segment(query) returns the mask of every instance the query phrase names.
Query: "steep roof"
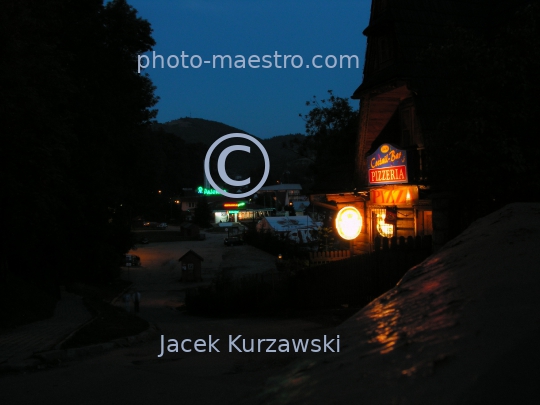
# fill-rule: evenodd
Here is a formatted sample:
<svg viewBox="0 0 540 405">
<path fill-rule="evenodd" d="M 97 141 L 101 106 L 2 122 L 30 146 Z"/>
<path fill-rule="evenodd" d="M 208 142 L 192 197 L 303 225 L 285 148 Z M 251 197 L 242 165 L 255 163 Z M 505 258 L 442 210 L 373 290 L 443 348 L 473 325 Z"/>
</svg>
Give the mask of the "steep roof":
<svg viewBox="0 0 540 405">
<path fill-rule="evenodd" d="M 373 301 L 334 330 L 346 344 L 336 353 L 306 353 L 271 380 L 265 394 L 256 396 L 259 403 L 279 403 L 285 398 L 291 403 L 326 404 L 330 403 L 355 404 L 432 404 L 440 401 L 446 404 L 501 403 L 528 403 L 537 390 L 539 350 L 538 346 L 540 310 L 540 296 L 537 291 L 540 283 L 540 272 L 534 271 L 540 258 L 540 203 L 527 204 L 512 204 L 477 221 L 438 252 L 407 272 L 397 286 Z M 291 374 L 298 382 L 291 385 Z"/>
<path fill-rule="evenodd" d="M 198 258 L 202 261 L 204 261 L 204 259 L 198 254 L 192 250 L 191 249 L 182 256 L 180 258 L 178 261 L 182 261 L 185 257 L 192 255 L 196 256 Z"/>
<path fill-rule="evenodd" d="M 376 15 L 371 16 L 369 26 L 364 30 L 364 34 L 368 36 L 368 44 L 372 38 L 387 34 L 393 35 L 395 48 L 394 63 L 374 73 L 366 74 L 362 83 L 353 94 L 352 99 L 358 99 L 365 92 L 394 81 L 399 82 L 408 81 L 422 87 L 424 79 L 437 79 L 437 72 L 430 71 L 424 68 L 419 58 L 429 45 L 439 45 L 444 43 L 452 37 L 454 28 L 459 26 L 470 28 L 482 26 L 485 22 L 489 3 L 485 0 L 394 0 L 389 2 L 386 10 Z M 369 54 L 366 59 L 366 67 L 368 62 Z"/>
</svg>

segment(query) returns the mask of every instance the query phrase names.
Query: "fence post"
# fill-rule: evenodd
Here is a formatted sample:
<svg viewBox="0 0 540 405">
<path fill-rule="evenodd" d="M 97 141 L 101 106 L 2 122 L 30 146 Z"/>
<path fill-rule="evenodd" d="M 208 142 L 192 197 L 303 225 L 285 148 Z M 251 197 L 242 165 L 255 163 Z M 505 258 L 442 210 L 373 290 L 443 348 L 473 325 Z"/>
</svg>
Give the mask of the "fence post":
<svg viewBox="0 0 540 405">
<path fill-rule="evenodd" d="M 386 237 L 385 236 L 382 240 L 382 250 L 387 253 L 389 249 L 389 239 Z"/>
<path fill-rule="evenodd" d="M 397 251 L 398 247 L 398 240 L 397 236 L 393 236 L 391 239 L 391 249 L 395 251 Z"/>
<path fill-rule="evenodd" d="M 381 238 L 378 236 L 376 236 L 374 242 L 374 248 L 375 252 L 379 252 L 381 248 Z"/>
</svg>

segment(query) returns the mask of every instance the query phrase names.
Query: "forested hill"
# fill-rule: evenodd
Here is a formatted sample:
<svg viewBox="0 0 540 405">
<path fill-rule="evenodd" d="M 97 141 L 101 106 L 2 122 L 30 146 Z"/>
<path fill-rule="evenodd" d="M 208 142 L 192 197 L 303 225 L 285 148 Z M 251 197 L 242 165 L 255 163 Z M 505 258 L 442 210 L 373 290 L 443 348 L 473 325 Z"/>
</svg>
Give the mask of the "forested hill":
<svg viewBox="0 0 540 405">
<path fill-rule="evenodd" d="M 163 142 L 163 137 L 171 137 L 164 145 L 161 156 L 167 156 L 169 171 L 173 165 L 176 179 L 172 182 L 187 186 L 193 183 L 200 184 L 203 174 L 203 161 L 208 147 L 221 136 L 233 133 L 248 133 L 242 130 L 220 122 L 198 118 L 185 117 L 164 123 L 154 124 L 153 128 L 156 135 L 155 140 L 159 143 Z M 305 135 L 297 134 L 275 136 L 268 139 L 261 139 L 256 136 L 252 135 L 262 143 L 270 158 L 270 171 L 269 182 L 283 181 L 303 183 L 306 179 L 307 162 L 290 148 L 284 146 L 289 144 L 292 139 L 303 139 Z M 227 166 L 233 174 L 245 177 L 253 170 L 263 172 L 263 161 L 254 154 L 250 154 L 238 159 L 228 159 Z M 180 169 L 181 162 L 174 162 L 179 158 L 184 161 L 183 169 Z M 170 175 L 162 172 L 162 178 Z"/>
<path fill-rule="evenodd" d="M 179 136 L 187 143 L 202 143 L 209 146 L 217 139 L 221 136 L 232 133 L 243 133 L 248 134 L 247 132 L 220 122 L 198 118 L 184 117 L 164 123 L 159 123 L 154 125 L 154 129 L 162 129 L 166 132 Z"/>
</svg>

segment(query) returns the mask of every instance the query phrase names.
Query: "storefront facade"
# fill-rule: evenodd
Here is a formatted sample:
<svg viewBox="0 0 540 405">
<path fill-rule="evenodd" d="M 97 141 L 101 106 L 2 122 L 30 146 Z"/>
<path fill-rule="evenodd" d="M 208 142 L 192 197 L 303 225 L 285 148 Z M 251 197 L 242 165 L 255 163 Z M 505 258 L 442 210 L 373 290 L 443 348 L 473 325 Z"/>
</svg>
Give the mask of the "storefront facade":
<svg viewBox="0 0 540 405">
<path fill-rule="evenodd" d="M 374 246 L 376 237 L 398 238 L 421 237 L 431 236 L 433 249 L 437 250 L 447 242 L 451 232 L 450 207 L 457 202 L 457 196 L 451 196 L 442 189 L 434 189 L 429 169 L 430 155 L 426 141 L 440 135 L 441 117 L 448 115 L 446 96 L 437 85 L 440 80 L 447 80 L 422 62 L 426 49 L 445 44 L 450 37 L 449 23 L 475 24 L 475 19 L 470 17 L 478 12 L 474 2 L 426 2 L 419 4 L 412 2 L 390 2 L 383 0 L 373 0 L 369 24 L 362 33 L 368 38 L 362 83 L 354 92 L 351 98 L 359 101 L 360 115 L 357 143 L 355 183 L 359 192 L 366 192 L 366 225 L 370 245 Z"/>
<path fill-rule="evenodd" d="M 259 221 L 262 217 L 275 215 L 275 208 L 270 208 L 258 207 L 248 202 L 242 201 L 237 202 L 231 201 L 226 201 L 220 204 L 221 208 L 213 210 L 214 223 L 239 222 L 250 222 L 255 223 Z"/>
<path fill-rule="evenodd" d="M 399 148 L 391 144 L 385 143 L 377 147 L 374 152 L 367 156 L 365 164 L 369 197 L 367 204 L 367 222 L 370 244 L 374 247 L 376 238 L 403 238 L 432 235 L 433 231 L 432 210 L 431 201 L 425 198 L 427 187 L 421 184 L 413 184 L 409 179 L 414 178 L 410 165 L 407 150 Z M 424 199 L 419 198 L 424 194 Z"/>
</svg>

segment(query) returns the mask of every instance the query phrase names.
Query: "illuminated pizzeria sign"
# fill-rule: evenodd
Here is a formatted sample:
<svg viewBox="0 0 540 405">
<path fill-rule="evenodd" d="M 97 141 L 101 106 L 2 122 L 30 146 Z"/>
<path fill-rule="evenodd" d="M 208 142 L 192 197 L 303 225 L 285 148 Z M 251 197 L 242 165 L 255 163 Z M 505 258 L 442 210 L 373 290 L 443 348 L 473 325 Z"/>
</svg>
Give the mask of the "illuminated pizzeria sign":
<svg viewBox="0 0 540 405">
<path fill-rule="evenodd" d="M 386 184 L 407 183 L 408 181 L 407 170 L 407 154 L 405 150 L 398 149 L 389 144 L 383 144 L 372 154 L 368 156 L 367 162 L 368 164 L 368 178 L 369 184 Z"/>
<path fill-rule="evenodd" d="M 379 205 L 409 205 L 415 203 L 418 199 L 418 186 L 388 186 L 370 190 L 370 200 L 372 204 Z"/>
</svg>

